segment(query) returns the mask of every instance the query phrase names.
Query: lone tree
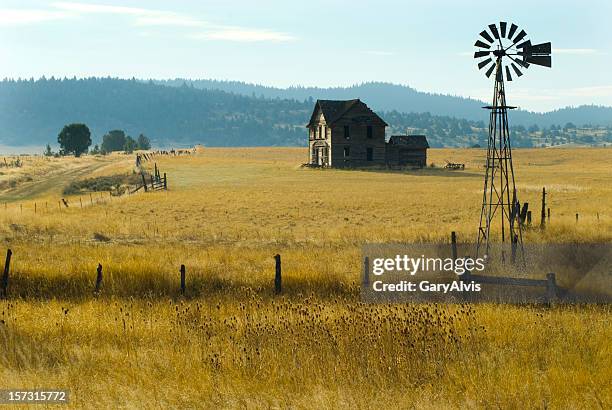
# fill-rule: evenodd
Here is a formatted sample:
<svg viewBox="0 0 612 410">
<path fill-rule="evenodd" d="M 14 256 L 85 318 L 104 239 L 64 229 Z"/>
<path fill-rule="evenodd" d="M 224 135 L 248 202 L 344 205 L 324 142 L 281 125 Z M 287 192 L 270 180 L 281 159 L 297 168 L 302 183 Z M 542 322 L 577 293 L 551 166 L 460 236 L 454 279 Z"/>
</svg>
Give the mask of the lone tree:
<svg viewBox="0 0 612 410">
<path fill-rule="evenodd" d="M 103 141 L 101 147 L 100 147 L 102 152 L 105 153 L 116 151 L 123 151 L 126 143 L 126 136 L 124 130 L 112 130 L 103 136 Z"/>
<path fill-rule="evenodd" d="M 58 135 L 58 142 L 60 146 L 60 155 L 66 155 L 72 153 L 77 157 L 86 152 L 91 144 L 91 134 L 89 129 L 85 124 L 73 123 L 63 127 L 62 131 Z"/>
<path fill-rule="evenodd" d="M 127 136 L 125 140 L 125 143 L 123 148 L 125 153 L 127 154 L 131 154 L 136 148 L 137 150 L 137 143 L 131 136 Z"/>
<path fill-rule="evenodd" d="M 145 134 L 141 134 L 138 136 L 137 143 L 137 148 L 140 150 L 147 150 L 151 149 L 151 144 L 149 138 L 144 135 Z"/>
</svg>

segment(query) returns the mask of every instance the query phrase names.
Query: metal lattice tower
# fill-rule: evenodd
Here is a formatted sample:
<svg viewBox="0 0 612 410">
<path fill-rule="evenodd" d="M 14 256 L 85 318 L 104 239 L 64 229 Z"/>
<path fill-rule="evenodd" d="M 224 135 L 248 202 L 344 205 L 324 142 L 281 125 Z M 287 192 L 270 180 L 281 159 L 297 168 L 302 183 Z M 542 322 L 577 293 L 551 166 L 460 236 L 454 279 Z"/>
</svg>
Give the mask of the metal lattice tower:
<svg viewBox="0 0 612 410">
<path fill-rule="evenodd" d="M 511 68 L 518 78 L 523 75 L 519 68 L 527 69 L 532 64 L 551 67 L 551 43 L 532 45 L 524 29 L 517 33 L 518 26 L 512 23 L 508 31 L 507 22 L 500 22 L 499 26 L 492 24 L 479 34 L 481 38 L 474 44 L 478 48 L 473 57 L 479 60 L 478 69 L 488 68 L 485 74 L 488 78 L 495 72 L 494 95 L 492 105 L 484 107 L 490 111 L 489 133 L 485 176 L 476 254 L 489 255 L 492 238 L 492 226 L 496 220 L 500 220 L 500 229 L 502 249 L 502 260 L 504 257 L 503 246 L 506 242 L 511 244 L 513 259 L 518 249 L 524 255 L 521 224 L 519 220 L 520 206 L 517 197 L 508 120 L 508 111 L 517 107 L 507 106 L 504 83 L 504 73 L 507 81 L 512 81 Z"/>
</svg>

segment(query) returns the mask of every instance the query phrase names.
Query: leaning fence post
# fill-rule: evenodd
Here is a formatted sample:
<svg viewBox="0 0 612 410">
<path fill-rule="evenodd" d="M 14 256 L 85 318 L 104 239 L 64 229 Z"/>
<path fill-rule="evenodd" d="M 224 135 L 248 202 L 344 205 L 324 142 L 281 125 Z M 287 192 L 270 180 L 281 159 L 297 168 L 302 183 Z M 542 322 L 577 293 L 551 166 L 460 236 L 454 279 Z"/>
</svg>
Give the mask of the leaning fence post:
<svg viewBox="0 0 612 410">
<path fill-rule="evenodd" d="M 364 287 L 368 287 L 369 285 L 369 273 L 370 269 L 369 264 L 369 258 L 367 255 L 364 259 L 364 272 L 363 283 Z"/>
<path fill-rule="evenodd" d="M 185 285 L 186 277 L 186 272 L 185 265 L 183 264 L 181 264 L 180 271 L 180 284 L 181 294 L 183 295 L 185 294 L 186 284 Z"/>
<path fill-rule="evenodd" d="M 276 263 L 275 270 L 275 292 L 276 294 L 280 294 L 282 290 L 282 281 L 281 274 L 282 276 L 281 265 L 281 255 L 277 253 L 274 257 Z"/>
<path fill-rule="evenodd" d="M 102 277 L 102 265 L 100 264 L 98 264 L 97 270 L 97 274 L 95 286 L 95 294 L 98 295 L 101 287 L 103 275 Z"/>
<path fill-rule="evenodd" d="M 164 190 L 167 190 L 167 176 L 165 172 L 164 175 Z"/>
<path fill-rule="evenodd" d="M 9 272 L 12 253 L 11 249 L 8 249 L 7 252 L 6 257 L 3 274 L 2 281 L 3 298 L 7 296 L 7 290 L 8 286 Z"/>
<path fill-rule="evenodd" d="M 548 273 L 546 276 L 547 281 L 546 284 L 547 302 L 550 303 L 556 300 L 557 296 L 557 287 L 556 282 L 555 273 Z"/>
</svg>

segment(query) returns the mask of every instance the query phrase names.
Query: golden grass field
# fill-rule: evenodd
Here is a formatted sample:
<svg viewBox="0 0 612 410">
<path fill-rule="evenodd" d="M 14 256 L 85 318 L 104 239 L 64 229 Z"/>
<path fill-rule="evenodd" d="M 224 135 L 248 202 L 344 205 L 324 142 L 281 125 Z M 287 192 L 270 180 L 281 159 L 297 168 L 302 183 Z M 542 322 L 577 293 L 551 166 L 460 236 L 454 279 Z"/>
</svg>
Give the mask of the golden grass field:
<svg viewBox="0 0 612 410">
<path fill-rule="evenodd" d="M 58 205 L 63 187 L 72 179 L 131 172 L 135 157 L 123 155 L 59 159 L 31 158 L 20 169 L 1 169 L 0 183 L 11 178 L 19 182 L 0 193 L 1 258 L 8 246 L 14 251 L 8 299 L 0 302 L 0 385 L 4 388 L 68 388 L 73 408 L 608 408 L 612 407 L 612 327 L 610 306 L 398 305 L 364 305 L 359 298 L 361 245 L 370 242 L 448 242 L 452 230 L 462 242 L 475 241 L 481 202 L 484 150 L 431 149 L 428 160 L 437 167 L 403 172 L 300 169 L 308 152 L 300 148 L 208 149 L 191 156 L 157 158 L 157 164 L 168 176 L 170 191 L 112 197 L 108 193 L 68 197 L 69 209 Z M 519 200 L 530 202 L 537 225 L 541 188 L 546 185 L 552 216 L 547 230 L 532 229 L 525 232 L 525 242 L 610 242 L 612 238 L 612 152 L 608 149 L 518 149 L 514 151 Z M 273 295 L 274 254 L 283 257 L 283 296 Z M 92 293 L 97 263 L 104 266 L 104 282 L 98 299 Z M 184 298 L 179 295 L 179 265 L 186 265 L 188 290 Z M 442 170 L 444 160 L 467 163 L 464 171 Z"/>
</svg>

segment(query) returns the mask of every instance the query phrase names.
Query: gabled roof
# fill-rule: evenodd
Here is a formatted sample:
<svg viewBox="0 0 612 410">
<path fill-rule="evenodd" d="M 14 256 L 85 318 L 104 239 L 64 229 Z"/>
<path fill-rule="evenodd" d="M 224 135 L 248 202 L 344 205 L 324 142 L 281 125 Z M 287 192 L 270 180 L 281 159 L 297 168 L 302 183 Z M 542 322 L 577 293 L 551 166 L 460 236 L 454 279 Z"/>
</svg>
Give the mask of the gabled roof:
<svg viewBox="0 0 612 410">
<path fill-rule="evenodd" d="M 381 122 L 386 126 L 389 125 L 374 112 L 364 103 L 358 99 L 353 99 L 351 100 L 317 100 L 309 122 L 307 126 L 311 126 L 315 120 L 315 116 L 320 108 L 327 124 L 331 125 L 338 120 L 353 107 L 357 105 L 362 105 L 370 117 Z"/>
<path fill-rule="evenodd" d="M 429 148 L 429 145 L 425 135 L 392 135 L 389 140 L 389 144 L 394 145 L 415 149 L 422 149 Z"/>
</svg>

